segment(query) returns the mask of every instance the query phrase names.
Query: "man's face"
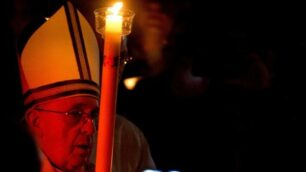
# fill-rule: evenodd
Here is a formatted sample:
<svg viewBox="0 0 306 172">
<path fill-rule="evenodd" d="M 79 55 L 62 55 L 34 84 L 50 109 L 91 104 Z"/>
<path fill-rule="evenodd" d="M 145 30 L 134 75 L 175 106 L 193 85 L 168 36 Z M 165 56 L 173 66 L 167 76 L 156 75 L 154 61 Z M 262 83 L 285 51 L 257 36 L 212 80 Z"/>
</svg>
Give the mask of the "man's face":
<svg viewBox="0 0 306 172">
<path fill-rule="evenodd" d="M 63 170 L 73 170 L 82 166 L 88 159 L 91 152 L 93 135 L 95 131 L 94 121 L 90 118 L 90 114 L 97 112 L 98 106 L 98 102 L 95 98 L 88 96 L 77 96 L 73 97 L 69 97 L 55 100 L 40 105 L 36 108 L 34 108 L 35 113 L 37 113 L 38 119 L 36 130 L 39 130 L 37 138 L 41 150 L 56 167 Z M 63 113 L 57 113 L 59 112 L 65 112 Z"/>
</svg>

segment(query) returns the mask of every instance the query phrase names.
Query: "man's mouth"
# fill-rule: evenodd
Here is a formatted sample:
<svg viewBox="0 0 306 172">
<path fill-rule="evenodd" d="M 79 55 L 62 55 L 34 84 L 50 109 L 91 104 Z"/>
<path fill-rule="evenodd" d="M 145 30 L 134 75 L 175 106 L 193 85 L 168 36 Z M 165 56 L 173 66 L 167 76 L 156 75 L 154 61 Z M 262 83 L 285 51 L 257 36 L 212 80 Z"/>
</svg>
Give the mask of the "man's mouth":
<svg viewBox="0 0 306 172">
<path fill-rule="evenodd" d="M 77 147 L 79 151 L 78 152 L 85 156 L 86 156 L 90 153 L 91 149 L 91 148 L 92 147 L 87 144 L 79 144 L 75 146 Z"/>
<path fill-rule="evenodd" d="M 90 148 L 88 145 L 84 144 L 79 144 L 81 145 L 78 145 L 76 146 L 82 149 L 87 150 Z"/>
</svg>

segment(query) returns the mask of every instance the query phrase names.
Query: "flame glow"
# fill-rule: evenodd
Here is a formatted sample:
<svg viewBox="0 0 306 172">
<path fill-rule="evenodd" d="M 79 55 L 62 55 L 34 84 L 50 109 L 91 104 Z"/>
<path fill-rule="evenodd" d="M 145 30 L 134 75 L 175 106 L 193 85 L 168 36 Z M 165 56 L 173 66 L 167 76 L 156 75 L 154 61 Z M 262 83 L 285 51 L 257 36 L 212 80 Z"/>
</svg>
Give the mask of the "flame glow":
<svg viewBox="0 0 306 172">
<path fill-rule="evenodd" d="M 138 82 L 138 81 L 142 79 L 142 78 L 138 76 L 136 77 L 126 78 L 123 82 L 125 86 L 128 90 L 133 90 Z"/>
<path fill-rule="evenodd" d="M 113 7 L 108 8 L 108 11 L 115 15 L 119 15 L 118 14 L 121 9 L 123 5 L 123 3 L 122 2 L 118 2 L 114 4 Z"/>
</svg>

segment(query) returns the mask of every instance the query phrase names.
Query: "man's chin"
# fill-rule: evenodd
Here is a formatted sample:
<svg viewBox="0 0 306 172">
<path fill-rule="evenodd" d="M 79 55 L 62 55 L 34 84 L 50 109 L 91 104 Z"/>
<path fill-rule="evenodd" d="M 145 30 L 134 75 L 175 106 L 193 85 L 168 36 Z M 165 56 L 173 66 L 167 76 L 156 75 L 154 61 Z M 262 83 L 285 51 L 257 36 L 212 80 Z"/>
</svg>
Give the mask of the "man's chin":
<svg viewBox="0 0 306 172">
<path fill-rule="evenodd" d="M 74 171 L 78 170 L 84 166 L 87 162 L 88 160 L 88 156 L 85 156 L 80 155 L 76 156 L 73 156 L 75 157 L 71 158 L 67 165 L 67 170 L 70 171 Z"/>
</svg>

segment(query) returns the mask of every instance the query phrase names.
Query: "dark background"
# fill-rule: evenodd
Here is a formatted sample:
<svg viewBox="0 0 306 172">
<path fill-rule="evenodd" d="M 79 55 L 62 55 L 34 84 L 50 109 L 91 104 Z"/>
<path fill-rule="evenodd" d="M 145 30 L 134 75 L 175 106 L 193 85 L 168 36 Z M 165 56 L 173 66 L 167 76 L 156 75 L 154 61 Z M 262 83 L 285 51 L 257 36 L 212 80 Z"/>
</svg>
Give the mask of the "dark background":
<svg viewBox="0 0 306 172">
<path fill-rule="evenodd" d="M 273 52 L 273 77 L 269 88 L 246 92 L 224 88 L 217 84 L 213 86 L 208 93 L 192 96 L 174 96 L 169 93 L 162 80 L 150 81 L 147 87 L 137 93 L 133 94 L 119 87 L 118 111 L 127 117 L 143 130 L 151 147 L 153 157 L 159 169 L 163 171 L 174 169 L 182 171 L 233 171 L 237 172 L 252 171 L 300 171 L 303 154 L 302 148 L 303 142 L 303 113 L 302 109 L 304 102 L 302 94 L 302 87 L 304 68 L 302 61 L 305 56 L 305 30 L 303 14 L 296 6 L 292 7 L 287 4 L 211 4 L 205 3 L 201 5 L 191 1 L 192 9 L 183 21 L 187 31 L 181 37 L 182 46 L 194 54 L 194 63 L 195 74 L 200 76 L 207 72 L 208 65 L 202 57 L 201 45 L 210 45 L 206 53 L 221 57 L 225 54 L 244 50 L 242 46 L 261 52 L 264 57 L 267 52 Z M 1 14 L 2 21 L 1 68 L 1 111 L 1 127 L 5 137 L 3 140 L 5 147 L 12 151 L 6 154 L 7 158 L 7 166 L 12 167 L 20 160 L 14 158 L 16 154 L 21 159 L 27 155 L 27 145 L 28 141 L 16 125 L 17 114 L 22 112 L 22 100 L 15 45 L 15 33 L 20 31 L 33 14 L 41 15 L 47 14 L 61 2 L 59 1 L 34 1 L 16 0 L 11 2 L 4 2 Z M 221 66 L 226 66 L 230 60 L 221 61 Z M 86 11 L 86 6 L 81 6 L 82 11 Z M 195 18 L 201 18 L 201 20 L 191 20 Z M 214 68 L 216 72 L 222 69 Z M 19 10 L 25 7 L 25 11 Z M 202 21 L 201 25 L 196 23 Z"/>
</svg>

